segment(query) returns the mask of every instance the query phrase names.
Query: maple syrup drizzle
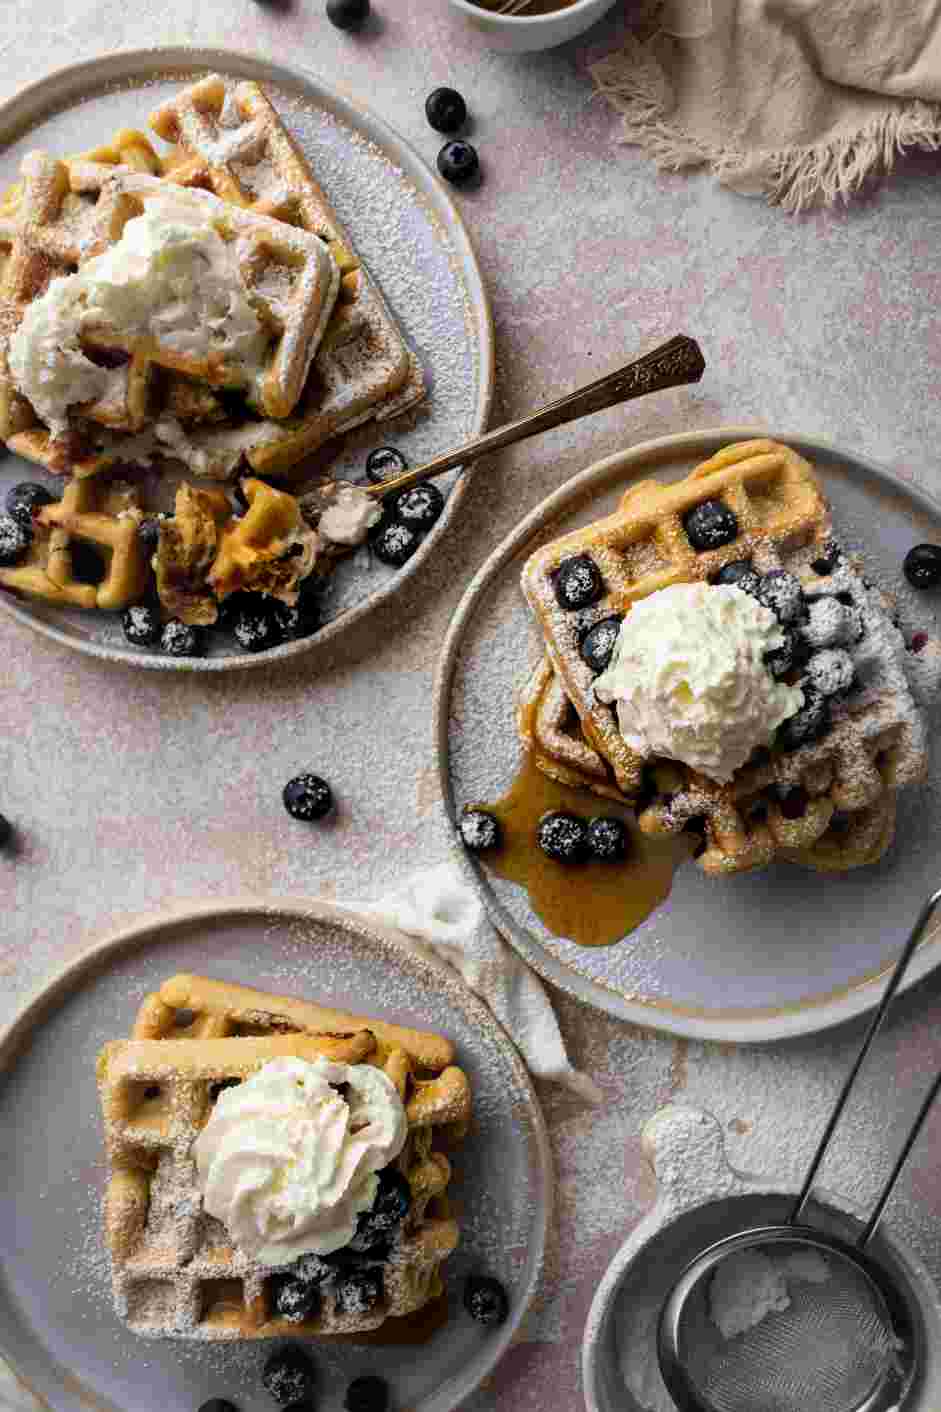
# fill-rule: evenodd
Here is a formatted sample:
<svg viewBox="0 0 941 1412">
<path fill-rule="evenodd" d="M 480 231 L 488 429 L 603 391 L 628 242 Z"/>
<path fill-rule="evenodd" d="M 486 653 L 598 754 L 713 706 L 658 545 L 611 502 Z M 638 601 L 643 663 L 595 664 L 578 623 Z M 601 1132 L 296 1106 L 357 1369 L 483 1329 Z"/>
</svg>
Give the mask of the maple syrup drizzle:
<svg viewBox="0 0 941 1412">
<path fill-rule="evenodd" d="M 688 834 L 653 838 L 640 831 L 631 809 L 587 790 L 558 783 L 539 769 L 531 752 L 526 752 L 509 791 L 494 803 L 480 805 L 499 818 L 503 835 L 501 847 L 481 857 L 486 866 L 499 876 L 524 887 L 534 910 L 553 934 L 585 946 L 610 946 L 627 936 L 669 895 L 675 870 L 690 857 L 696 840 Z M 559 863 L 545 855 L 537 844 L 537 826 L 542 815 L 551 810 L 566 810 L 587 819 L 607 814 L 623 819 L 631 835 L 628 856 L 621 862 L 590 861 L 575 865 Z"/>
</svg>

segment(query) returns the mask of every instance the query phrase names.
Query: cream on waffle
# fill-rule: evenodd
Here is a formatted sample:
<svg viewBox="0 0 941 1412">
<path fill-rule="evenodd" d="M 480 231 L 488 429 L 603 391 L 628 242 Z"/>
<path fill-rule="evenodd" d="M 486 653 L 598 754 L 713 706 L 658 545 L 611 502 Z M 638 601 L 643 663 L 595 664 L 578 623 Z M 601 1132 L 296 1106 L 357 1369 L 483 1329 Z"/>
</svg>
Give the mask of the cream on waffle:
<svg viewBox="0 0 941 1412">
<path fill-rule="evenodd" d="M 615 515 L 553 542 L 532 556 L 523 570 L 523 587 L 546 635 L 547 658 L 537 666 L 524 692 L 519 720 L 522 740 L 543 770 L 560 780 L 634 802 L 644 831 L 670 834 L 690 827 L 704 834 L 697 862 L 708 873 L 723 874 L 766 865 L 776 856 L 824 870 L 840 870 L 876 861 L 894 835 L 895 791 L 924 777 L 927 760 L 926 730 L 920 709 L 938 696 L 941 646 L 927 639 L 910 652 L 879 591 L 867 587 L 849 559 L 835 547 L 828 509 L 809 464 L 792 451 L 765 440 L 727 448 L 674 486 L 647 481 L 631 488 Z M 713 579 L 723 566 L 748 558 L 759 575 L 782 569 L 799 579 L 807 602 L 807 619 L 795 629 L 813 653 L 839 648 L 853 659 L 855 689 L 830 699 L 828 729 L 816 740 L 758 752 L 723 786 L 675 761 L 641 758 L 624 743 L 613 708 L 594 697 L 596 672 L 581 654 L 588 631 L 609 618 L 616 623 L 638 599 L 672 584 Z M 735 511 L 740 530 L 735 540 L 718 548 L 696 552 L 685 534 L 682 518 L 703 501 L 718 499 Z M 555 579 L 567 559 L 588 557 L 600 572 L 601 590 L 589 607 L 565 612 L 555 594 Z"/>
<path fill-rule="evenodd" d="M 471 1114 L 470 1090 L 464 1072 L 452 1064 L 453 1050 L 445 1038 L 202 977 L 174 976 L 142 1003 L 131 1040 L 109 1043 L 98 1058 L 98 1076 L 110 1169 L 104 1213 L 117 1311 L 135 1332 L 151 1337 L 211 1340 L 363 1334 L 390 1318 L 413 1313 L 442 1292 L 440 1266 L 458 1242 L 459 1231 L 446 1202 L 451 1166 L 445 1151 L 464 1136 Z M 303 1256 L 288 1266 L 267 1266 L 251 1259 L 234 1244 L 225 1226 L 202 1209 L 191 1150 L 222 1087 L 246 1079 L 268 1061 L 283 1056 L 376 1066 L 393 1081 L 405 1106 L 409 1134 L 394 1167 L 408 1181 L 410 1210 L 379 1248 L 345 1248 L 329 1257 Z M 285 1318 L 274 1301 L 286 1277 L 317 1283 L 320 1308 L 302 1318 Z"/>
</svg>

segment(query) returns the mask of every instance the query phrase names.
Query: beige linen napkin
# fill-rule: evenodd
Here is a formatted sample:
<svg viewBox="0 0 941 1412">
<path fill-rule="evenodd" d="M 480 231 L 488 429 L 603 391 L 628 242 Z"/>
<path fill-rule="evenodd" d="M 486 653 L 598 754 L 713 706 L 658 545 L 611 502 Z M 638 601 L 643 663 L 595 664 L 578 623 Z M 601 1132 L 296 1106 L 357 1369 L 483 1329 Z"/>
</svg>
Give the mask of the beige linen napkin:
<svg viewBox="0 0 941 1412">
<path fill-rule="evenodd" d="M 941 4 L 936 0 L 670 0 L 652 12 L 648 6 L 622 48 L 591 66 L 597 87 L 623 116 L 622 140 L 642 147 L 660 165 L 673 170 L 708 165 L 722 182 L 745 195 L 762 195 L 790 211 L 851 198 L 868 178 L 891 170 L 896 154 L 909 147 L 933 150 L 941 148 Z"/>
</svg>

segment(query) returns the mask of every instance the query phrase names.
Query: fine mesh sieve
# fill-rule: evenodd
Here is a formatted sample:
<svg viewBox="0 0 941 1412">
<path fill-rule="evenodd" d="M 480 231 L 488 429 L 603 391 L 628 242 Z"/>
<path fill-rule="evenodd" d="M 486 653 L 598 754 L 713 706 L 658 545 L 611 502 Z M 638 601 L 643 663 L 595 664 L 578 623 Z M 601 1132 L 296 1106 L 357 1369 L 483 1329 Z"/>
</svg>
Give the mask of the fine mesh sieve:
<svg viewBox="0 0 941 1412">
<path fill-rule="evenodd" d="M 716 1242 L 690 1262 L 664 1302 L 658 1329 L 658 1353 L 662 1377 L 680 1412 L 888 1412 L 903 1408 L 919 1372 L 919 1340 L 913 1335 L 918 1319 L 907 1292 L 868 1251 L 899 1176 L 941 1086 L 940 1073 L 926 1095 L 895 1164 L 865 1225 L 853 1243 L 802 1222 L 815 1180 L 857 1078 L 914 953 L 941 899 L 940 889 L 927 900 L 900 955 L 828 1122 L 787 1223 L 749 1229 Z"/>
</svg>

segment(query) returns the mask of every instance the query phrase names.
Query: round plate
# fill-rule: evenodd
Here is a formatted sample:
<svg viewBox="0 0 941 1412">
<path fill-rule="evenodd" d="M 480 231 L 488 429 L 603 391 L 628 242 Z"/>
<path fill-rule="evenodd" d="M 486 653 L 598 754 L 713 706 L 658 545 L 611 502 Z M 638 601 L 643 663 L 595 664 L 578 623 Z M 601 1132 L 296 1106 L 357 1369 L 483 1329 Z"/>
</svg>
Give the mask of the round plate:
<svg viewBox="0 0 941 1412">
<path fill-rule="evenodd" d="M 22 1379 L 56 1412 L 73 1412 L 77 1406 L 120 1412 L 167 1412 L 167 1408 L 194 1408 L 210 1397 L 229 1397 L 245 1412 L 271 1412 L 258 1375 L 272 1343 L 204 1344 L 142 1340 L 126 1330 L 112 1311 L 109 1267 L 100 1230 L 99 1203 L 105 1175 L 95 1071 L 95 1056 L 107 1040 L 128 1035 L 140 1000 L 173 973 L 197 972 L 445 1033 L 452 1038 L 472 1084 L 475 1117 L 449 1189 L 462 1227 L 462 1242 L 445 1267 L 450 1303 L 450 1320 L 426 1344 L 350 1346 L 323 1340 L 310 1346 L 319 1370 L 319 1412 L 339 1412 L 349 1379 L 372 1372 L 389 1379 L 397 1406 L 416 1412 L 451 1412 L 489 1374 L 515 1333 L 540 1275 L 551 1205 L 551 1161 L 544 1124 L 528 1075 L 516 1050 L 487 1008 L 441 963 L 419 956 L 388 931 L 319 902 L 235 901 L 191 907 L 161 919 L 142 921 L 92 949 L 42 989 L 0 1039 L 0 1131 L 7 1135 L 0 1158 L 0 1347 Z M 511 1316 L 498 1330 L 484 1330 L 461 1309 L 462 1277 L 474 1270 L 493 1272 L 511 1293 Z"/>
<path fill-rule="evenodd" d="M 401 136 L 354 98 L 342 96 L 302 70 L 225 50 L 179 47 L 123 53 L 66 68 L 26 88 L 0 108 L 0 191 L 16 179 L 23 154 L 38 147 L 66 156 L 102 144 L 123 126 L 145 129 L 151 108 L 210 71 L 262 83 L 287 127 L 303 149 L 372 276 L 377 280 L 406 338 L 424 365 L 429 397 L 415 413 L 351 431 L 330 464 L 337 476 L 359 480 L 368 450 L 392 441 L 415 467 L 484 431 L 492 397 L 494 357 L 490 308 L 477 261 L 461 217 L 442 184 Z M 412 559 L 399 571 L 380 564 L 365 548 L 338 565 L 326 603 L 326 622 L 316 636 L 253 655 L 218 636 L 207 658 L 175 658 L 131 647 L 124 638 L 118 614 L 65 609 L 0 592 L 0 605 L 19 620 L 66 645 L 96 656 L 161 670 L 208 671 L 244 668 L 297 654 L 335 634 L 393 594 L 433 550 L 465 493 L 469 472 L 454 471 L 435 482 L 448 494 L 444 513 Z M 61 482 L 31 463 L 8 454 L 0 462 L 0 493 L 23 479 L 45 483 L 58 494 Z"/>
<path fill-rule="evenodd" d="M 913 922 L 918 905 L 940 882 L 937 793 L 941 775 L 941 752 L 936 751 L 929 782 L 901 796 L 896 842 L 879 864 L 842 875 L 824 875 L 784 864 L 728 879 L 710 879 L 690 862 L 677 871 L 671 895 L 630 937 L 610 947 L 587 948 L 552 935 L 533 912 L 523 889 L 496 877 L 461 850 L 463 862 L 497 926 L 529 963 L 555 985 L 619 1018 L 687 1036 L 736 1041 L 767 1041 L 826 1028 L 866 1009 L 879 997 L 878 981 Z M 452 621 L 439 665 L 435 694 L 440 789 L 449 820 L 465 802 L 499 798 L 510 785 L 521 753 L 514 721 L 514 693 L 540 655 L 543 643 L 518 586 L 522 563 L 538 544 L 611 512 L 628 482 L 652 470 L 664 480 L 677 479 L 727 443 L 767 435 L 792 445 L 815 463 L 833 505 L 836 530 L 849 546 L 863 548 L 871 576 L 898 594 L 902 618 L 933 629 L 936 595 L 914 595 L 901 576 L 901 559 L 914 542 L 941 539 L 941 507 L 889 471 L 806 437 L 735 426 L 656 439 L 603 460 L 575 477 L 532 512 L 489 558 L 470 585 Z M 932 935 L 910 967 L 909 985 L 941 961 L 937 936 Z"/>
</svg>

